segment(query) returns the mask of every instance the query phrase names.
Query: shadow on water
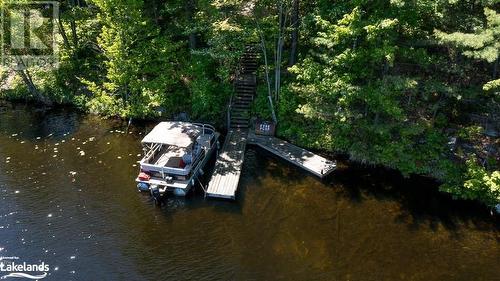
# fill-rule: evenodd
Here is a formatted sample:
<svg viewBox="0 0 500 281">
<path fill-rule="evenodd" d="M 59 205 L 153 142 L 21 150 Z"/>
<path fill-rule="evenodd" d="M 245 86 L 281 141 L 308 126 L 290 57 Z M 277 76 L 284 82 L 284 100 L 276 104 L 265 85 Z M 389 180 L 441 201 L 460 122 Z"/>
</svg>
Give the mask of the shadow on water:
<svg viewBox="0 0 500 281">
<path fill-rule="evenodd" d="M 262 149 L 251 146 L 259 155 L 273 160 L 281 165 L 289 167 L 285 169 L 275 165 L 266 166 L 245 167 L 245 169 L 258 169 L 265 170 L 274 178 L 281 178 L 291 182 L 299 182 L 308 177 L 312 177 L 333 189 L 344 198 L 355 204 L 360 205 L 367 199 L 375 199 L 379 201 L 385 201 L 398 202 L 400 206 L 399 213 L 394 222 L 409 226 L 410 230 L 417 231 L 423 226 L 435 231 L 441 226 L 458 237 L 460 228 L 464 226 L 484 231 L 500 231 L 500 217 L 491 215 L 489 208 L 475 201 L 465 200 L 455 200 L 449 195 L 439 191 L 439 183 L 435 180 L 427 177 L 414 175 L 405 178 L 399 172 L 381 167 L 370 167 L 350 162 L 343 158 L 338 160 L 338 169 L 326 178 L 321 180 Z M 256 161 L 252 159 L 250 163 L 262 163 L 262 161 Z M 258 182 L 260 178 L 255 178 L 251 180 Z M 244 193 L 244 187 L 239 194 Z M 500 241 L 500 237 L 496 238 Z"/>
<path fill-rule="evenodd" d="M 360 204 L 367 198 L 374 198 L 380 201 L 388 200 L 399 202 L 401 207 L 396 222 L 403 224 L 407 224 L 409 228 L 416 231 L 423 225 L 435 231 L 441 225 L 449 231 L 457 233 L 458 229 L 463 226 L 472 226 L 477 229 L 487 231 L 500 230 L 500 221 L 498 217 L 493 217 L 488 208 L 475 201 L 455 200 L 449 195 L 439 191 L 439 183 L 435 180 L 426 177 L 413 175 L 407 178 L 403 177 L 399 172 L 379 167 L 366 167 L 353 163 L 342 162 L 338 170 L 326 179 L 325 183 L 335 188 L 341 186 L 341 194 L 355 204 Z"/>
</svg>

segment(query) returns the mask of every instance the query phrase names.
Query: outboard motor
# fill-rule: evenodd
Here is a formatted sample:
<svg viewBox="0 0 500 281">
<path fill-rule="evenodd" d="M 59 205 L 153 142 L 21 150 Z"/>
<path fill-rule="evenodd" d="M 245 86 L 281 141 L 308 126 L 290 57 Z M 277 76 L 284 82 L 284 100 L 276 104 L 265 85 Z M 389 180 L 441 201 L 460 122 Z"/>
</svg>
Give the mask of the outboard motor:
<svg viewBox="0 0 500 281">
<path fill-rule="evenodd" d="M 155 202 L 158 206 L 161 202 L 161 194 L 159 190 L 159 186 L 157 185 L 151 185 L 150 187 L 150 191 L 152 196 L 155 201 Z"/>
</svg>

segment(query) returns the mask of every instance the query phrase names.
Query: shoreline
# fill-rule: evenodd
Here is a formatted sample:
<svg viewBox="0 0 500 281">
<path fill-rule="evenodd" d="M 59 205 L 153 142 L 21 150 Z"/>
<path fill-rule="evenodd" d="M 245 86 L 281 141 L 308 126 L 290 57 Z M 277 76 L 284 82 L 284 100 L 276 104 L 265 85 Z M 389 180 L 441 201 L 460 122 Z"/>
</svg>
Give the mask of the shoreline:
<svg viewBox="0 0 500 281">
<path fill-rule="evenodd" d="M 478 200 L 474 200 L 459 198 L 454 198 L 453 194 L 446 192 L 440 190 L 440 186 L 444 183 L 431 175 L 427 175 L 411 174 L 405 177 L 399 170 L 379 164 L 362 163 L 362 162 L 350 159 L 351 156 L 347 153 L 341 153 L 324 150 L 320 150 L 305 146 L 304 148 L 327 158 L 335 160 L 342 164 L 338 168 L 347 167 L 358 169 L 373 169 L 374 171 L 388 173 L 394 176 L 400 177 L 402 179 L 408 179 L 413 178 L 431 181 L 439 193 L 451 198 L 453 201 L 470 202 L 477 205 L 487 211 L 494 212 L 495 208 L 494 206 L 489 206 Z M 37 111 L 68 110 L 84 115 L 90 115 L 105 119 L 126 123 L 127 122 L 133 122 L 137 126 L 142 126 L 149 125 L 153 123 L 161 121 L 158 118 L 136 119 L 132 121 L 126 119 L 119 116 L 114 116 L 106 117 L 102 115 L 90 113 L 83 110 L 72 104 L 55 104 L 51 106 L 46 106 L 34 101 L 24 101 L 16 100 L 16 101 L 0 99 L 0 113 L 2 108 L 15 109 L 19 106 L 23 106 Z M 217 128 L 220 132 L 225 132 L 225 128 Z M 297 145 L 288 139 L 283 139 L 295 145 Z M 326 179 L 327 180 L 333 176 L 329 175 Z M 256 146 L 251 146 L 259 149 Z M 163 119 L 168 120 L 168 118 Z"/>
</svg>

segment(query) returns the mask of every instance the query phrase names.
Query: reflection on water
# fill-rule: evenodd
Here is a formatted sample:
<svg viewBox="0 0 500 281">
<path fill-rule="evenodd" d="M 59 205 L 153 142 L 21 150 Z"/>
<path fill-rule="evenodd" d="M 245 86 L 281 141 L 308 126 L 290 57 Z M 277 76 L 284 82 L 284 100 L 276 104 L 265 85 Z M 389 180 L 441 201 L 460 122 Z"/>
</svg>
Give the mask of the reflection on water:
<svg viewBox="0 0 500 281">
<path fill-rule="evenodd" d="M 137 192 L 133 180 L 137 173 L 136 161 L 140 158 L 141 149 L 139 143 L 147 128 L 143 126 L 126 129 L 126 124 L 62 110 L 46 112 L 20 108 L 0 111 L 0 256 L 18 256 L 25 261 L 33 262 L 44 261 L 52 267 L 48 280 L 342 280 L 498 280 L 500 273 L 500 232 L 498 223 L 483 209 L 472 203 L 454 202 L 436 192 L 435 183 L 421 178 L 403 179 L 391 172 L 355 167 L 344 163 L 330 178 L 323 182 L 256 149 L 248 148 L 237 202 L 205 200 L 200 190 L 187 199 L 169 198 L 161 208 L 156 208 L 148 196 Z"/>
</svg>

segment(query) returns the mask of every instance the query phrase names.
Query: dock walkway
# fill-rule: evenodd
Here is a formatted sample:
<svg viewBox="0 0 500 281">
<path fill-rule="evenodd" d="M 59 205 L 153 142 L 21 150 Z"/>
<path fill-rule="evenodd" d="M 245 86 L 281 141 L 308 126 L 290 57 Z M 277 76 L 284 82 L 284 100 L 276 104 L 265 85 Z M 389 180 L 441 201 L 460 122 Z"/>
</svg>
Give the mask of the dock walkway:
<svg viewBox="0 0 500 281">
<path fill-rule="evenodd" d="M 227 199 L 235 199 L 243 162 L 247 140 L 247 130 L 235 129 L 231 129 L 229 132 L 225 142 L 219 155 L 215 167 L 214 172 L 210 181 L 206 192 L 206 196 L 211 197 Z"/>
<path fill-rule="evenodd" d="M 277 138 L 270 136 L 255 135 L 254 133 L 249 133 L 248 139 L 248 143 L 258 146 L 287 161 L 295 165 L 308 171 L 321 178 L 325 177 L 333 171 L 336 167 L 336 163 L 318 155 Z"/>
</svg>

